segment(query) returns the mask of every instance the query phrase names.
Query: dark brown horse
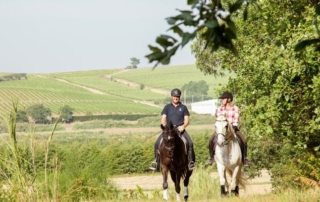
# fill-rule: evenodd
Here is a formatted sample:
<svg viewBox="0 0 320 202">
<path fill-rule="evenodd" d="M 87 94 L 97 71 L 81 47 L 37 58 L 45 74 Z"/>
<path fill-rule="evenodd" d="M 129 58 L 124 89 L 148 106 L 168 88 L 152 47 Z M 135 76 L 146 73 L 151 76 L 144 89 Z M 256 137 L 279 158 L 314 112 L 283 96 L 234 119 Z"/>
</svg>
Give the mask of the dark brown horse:
<svg viewBox="0 0 320 202">
<path fill-rule="evenodd" d="M 160 145 L 160 162 L 161 170 L 163 177 L 163 191 L 164 189 L 163 196 L 164 200 L 168 200 L 168 173 L 170 170 L 170 174 L 175 186 L 176 195 L 177 201 L 180 201 L 180 182 L 181 178 L 184 178 L 184 200 L 187 201 L 188 197 L 188 189 L 189 179 L 192 173 L 193 172 L 188 170 L 188 162 L 187 153 L 185 145 L 183 141 L 180 137 L 180 133 L 177 128 L 172 125 L 173 124 L 168 122 L 166 126 L 161 125 L 163 139 Z"/>
</svg>

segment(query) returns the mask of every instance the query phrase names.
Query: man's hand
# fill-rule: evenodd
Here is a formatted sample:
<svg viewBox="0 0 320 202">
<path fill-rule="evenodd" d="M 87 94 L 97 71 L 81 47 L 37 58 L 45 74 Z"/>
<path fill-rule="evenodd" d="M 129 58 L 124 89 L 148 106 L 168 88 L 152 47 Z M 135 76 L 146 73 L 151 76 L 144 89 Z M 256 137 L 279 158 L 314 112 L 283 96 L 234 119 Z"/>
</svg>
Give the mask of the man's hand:
<svg viewBox="0 0 320 202">
<path fill-rule="evenodd" d="M 177 128 L 179 132 L 183 132 L 185 129 L 183 125 L 179 126 L 177 127 L 179 128 Z"/>
</svg>

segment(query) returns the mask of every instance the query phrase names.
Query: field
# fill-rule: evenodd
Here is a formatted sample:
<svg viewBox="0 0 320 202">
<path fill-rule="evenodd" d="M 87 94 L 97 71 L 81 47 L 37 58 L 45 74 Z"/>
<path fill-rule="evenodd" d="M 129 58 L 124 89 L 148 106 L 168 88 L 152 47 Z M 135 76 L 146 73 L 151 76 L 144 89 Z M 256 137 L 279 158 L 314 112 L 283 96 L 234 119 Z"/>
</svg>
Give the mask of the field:
<svg viewBox="0 0 320 202">
<path fill-rule="evenodd" d="M 159 123 L 159 113 L 169 95 L 170 89 L 174 87 L 180 87 L 190 81 L 196 81 L 205 80 L 209 85 L 209 95 L 213 97 L 217 96 L 217 90 L 226 83 L 229 76 L 221 77 L 205 76 L 193 66 L 178 66 L 174 67 L 160 67 L 156 69 L 114 70 L 102 70 L 45 74 L 29 74 L 27 80 L 0 81 L 0 105 L 1 115 L 5 115 L 12 107 L 12 100 L 18 99 L 20 108 L 24 109 L 33 104 L 43 104 L 49 107 L 56 116 L 61 106 L 68 105 L 74 108 L 75 120 L 72 124 L 59 123 L 52 134 L 53 125 L 18 123 L 15 129 L 17 141 L 12 141 L 13 134 L 9 135 L 4 122 L 0 126 L 1 145 L 0 150 L 0 166 L 2 174 L 0 180 L 0 200 L 21 200 L 26 198 L 30 201 L 140 201 L 161 201 L 161 177 L 159 173 L 153 174 L 148 171 L 149 165 L 153 158 L 153 143 L 160 132 Z M 202 167 L 208 156 L 207 142 L 212 133 L 214 117 L 208 115 L 199 115 L 191 113 L 191 125 L 187 128 L 195 144 L 197 163 L 197 167 L 190 184 L 190 201 L 220 201 L 219 194 L 219 187 L 214 170 Z M 319 198 L 319 192 L 298 190 L 288 191 L 278 194 L 271 193 L 272 188 L 269 175 L 264 172 L 263 178 L 256 178 L 250 181 L 247 190 L 243 190 L 240 199 L 222 199 L 226 201 L 315 201 Z M 171 199 L 174 200 L 172 184 L 170 184 Z M 296 198 L 292 198 L 293 192 Z"/>
<path fill-rule="evenodd" d="M 0 82 L 0 110 L 7 113 L 13 100 L 18 100 L 22 109 L 23 109 L 33 104 L 40 103 L 48 107 L 56 114 L 63 105 L 68 105 L 74 108 L 75 115 L 98 114 L 157 114 L 168 98 L 170 89 L 176 87 L 180 87 L 190 81 L 196 81 L 205 80 L 209 86 L 209 96 L 216 96 L 216 91 L 219 86 L 227 82 L 228 77 L 221 77 L 205 76 L 193 66 L 174 66 L 170 67 L 160 67 L 154 70 L 149 68 L 130 70 L 117 69 L 111 70 L 100 70 L 73 72 L 45 74 L 29 74 L 27 80 L 16 80 Z M 120 83 L 118 79 L 122 79 Z"/>
</svg>

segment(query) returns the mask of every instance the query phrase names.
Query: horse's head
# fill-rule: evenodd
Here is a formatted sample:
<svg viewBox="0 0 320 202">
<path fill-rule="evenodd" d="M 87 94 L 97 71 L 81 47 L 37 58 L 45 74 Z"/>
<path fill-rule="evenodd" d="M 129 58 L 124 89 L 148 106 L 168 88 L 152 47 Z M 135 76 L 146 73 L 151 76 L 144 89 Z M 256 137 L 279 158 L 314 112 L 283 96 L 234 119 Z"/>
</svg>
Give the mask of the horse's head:
<svg viewBox="0 0 320 202">
<path fill-rule="evenodd" d="M 228 122 L 225 116 L 220 116 L 216 118 L 215 126 L 215 130 L 217 137 L 217 143 L 219 146 L 223 146 L 223 145 L 227 144 L 227 143 L 231 138 L 232 140 L 233 135 L 232 128 L 230 124 Z"/>
<path fill-rule="evenodd" d="M 175 139 L 178 135 L 178 131 L 176 127 L 175 128 L 171 122 L 168 122 L 165 126 L 161 124 L 162 134 L 162 135 L 164 142 L 168 143 L 171 142 L 173 143 Z"/>
</svg>

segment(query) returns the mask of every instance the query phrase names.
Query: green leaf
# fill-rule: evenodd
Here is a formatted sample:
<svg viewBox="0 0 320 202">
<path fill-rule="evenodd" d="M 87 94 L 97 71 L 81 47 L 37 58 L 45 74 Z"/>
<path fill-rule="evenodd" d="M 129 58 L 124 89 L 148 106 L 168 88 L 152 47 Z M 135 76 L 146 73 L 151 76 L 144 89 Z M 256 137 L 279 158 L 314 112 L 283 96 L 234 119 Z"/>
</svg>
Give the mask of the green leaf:
<svg viewBox="0 0 320 202">
<path fill-rule="evenodd" d="M 181 38 L 184 33 L 181 28 L 177 25 L 174 26 L 170 27 L 168 30 L 168 31 L 171 30 L 175 33 L 179 35 Z"/>
<path fill-rule="evenodd" d="M 169 25 L 173 25 L 180 19 L 176 17 L 169 17 L 167 18 L 166 19 L 166 20 Z"/>
<path fill-rule="evenodd" d="M 189 5 L 193 5 L 198 3 L 200 1 L 198 0 L 187 0 L 187 4 Z"/>
<path fill-rule="evenodd" d="M 194 26 L 198 23 L 192 19 L 194 19 L 194 17 L 192 14 L 192 11 L 188 10 L 178 10 L 182 13 L 178 16 L 182 19 L 184 25 L 190 26 Z"/>
<path fill-rule="evenodd" d="M 186 32 L 184 33 L 183 33 L 181 45 L 183 47 L 184 46 L 197 35 L 196 34 L 195 32 L 192 33 Z"/>
<path fill-rule="evenodd" d="M 164 57 L 164 53 L 160 52 L 153 52 L 145 56 L 149 61 L 150 63 L 154 61 L 159 61 Z"/>
<path fill-rule="evenodd" d="M 166 65 L 170 63 L 171 58 L 176 52 L 179 46 L 180 45 L 176 45 L 176 46 L 169 50 L 164 52 L 163 55 L 164 56 L 160 61 L 161 64 Z"/>
<path fill-rule="evenodd" d="M 161 49 L 157 47 L 149 45 L 148 44 L 149 49 L 153 52 L 161 52 Z"/>
<path fill-rule="evenodd" d="M 177 40 L 172 37 L 168 35 L 161 35 L 156 38 L 156 42 L 164 48 L 166 48 L 174 45 L 177 41 Z"/>
<path fill-rule="evenodd" d="M 212 29 L 218 26 L 218 24 L 216 20 L 213 20 L 212 19 L 208 20 L 205 24 L 205 26 L 211 29 Z"/>
</svg>

